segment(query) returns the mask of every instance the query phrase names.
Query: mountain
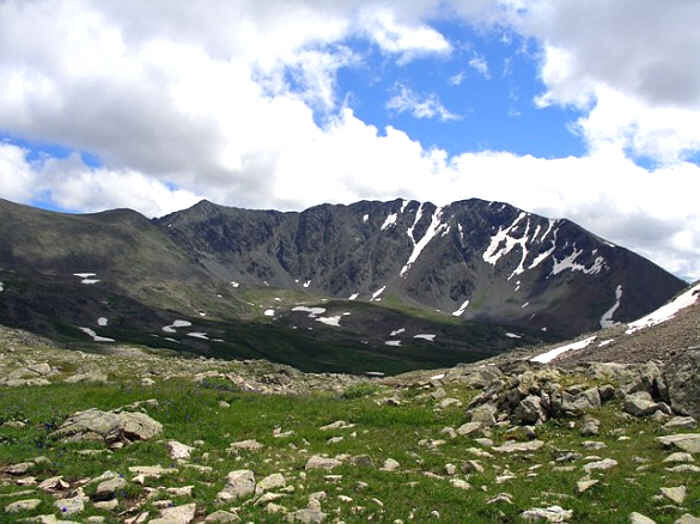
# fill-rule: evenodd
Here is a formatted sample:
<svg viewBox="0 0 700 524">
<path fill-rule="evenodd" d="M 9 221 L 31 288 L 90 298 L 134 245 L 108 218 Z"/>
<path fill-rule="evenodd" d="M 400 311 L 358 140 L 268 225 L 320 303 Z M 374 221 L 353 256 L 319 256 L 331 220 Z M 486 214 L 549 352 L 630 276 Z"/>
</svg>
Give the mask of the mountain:
<svg viewBox="0 0 700 524">
<path fill-rule="evenodd" d="M 618 321 L 630 321 L 652 310 L 684 287 L 685 283 L 640 256 L 595 236 L 569 220 L 554 220 L 528 213 L 507 204 L 474 199 L 456 202 L 444 207 L 400 199 L 390 202 L 360 202 L 350 205 L 321 205 L 296 214 L 221 207 L 204 200 L 192 208 L 163 217 L 156 222 L 167 230 L 173 242 L 194 255 L 207 271 L 221 279 L 251 285 L 310 290 L 326 296 L 425 307 L 468 319 L 555 330 L 569 336 Z"/>
<path fill-rule="evenodd" d="M 311 371 L 398 372 L 478 360 L 521 345 L 556 341 L 604 326 L 635 319 L 658 307 L 685 286 L 683 282 L 640 256 L 597 237 L 570 221 L 546 219 L 505 204 L 472 199 L 444 206 L 398 199 L 390 202 L 360 202 L 350 205 L 320 205 L 299 213 L 237 209 L 205 202 L 152 221 L 129 209 L 82 215 L 55 213 L 0 200 L 0 323 L 31 330 L 86 347 L 96 343 L 129 342 L 213 356 L 270 359 Z"/>
</svg>

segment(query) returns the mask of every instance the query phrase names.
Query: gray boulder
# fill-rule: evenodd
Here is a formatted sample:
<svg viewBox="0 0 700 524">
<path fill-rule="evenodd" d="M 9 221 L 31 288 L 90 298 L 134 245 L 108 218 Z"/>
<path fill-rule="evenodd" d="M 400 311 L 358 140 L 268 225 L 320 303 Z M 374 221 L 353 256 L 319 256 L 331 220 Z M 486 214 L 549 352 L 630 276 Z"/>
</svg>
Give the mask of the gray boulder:
<svg viewBox="0 0 700 524">
<path fill-rule="evenodd" d="M 488 403 L 477 407 L 471 410 L 471 422 L 479 422 L 486 427 L 495 425 L 496 421 L 495 416 L 498 410 L 496 406 L 492 404 Z"/>
<path fill-rule="evenodd" d="M 658 403 L 654 401 L 649 393 L 645 391 L 640 391 L 635 393 L 626 395 L 623 401 L 623 410 L 628 413 L 637 417 L 644 417 L 652 415 L 658 410 L 665 412 L 671 411 L 664 403 Z"/>
<path fill-rule="evenodd" d="M 101 411 L 95 408 L 73 414 L 60 426 L 58 430 L 50 434 L 51 438 L 58 439 L 68 442 L 91 440 L 103 440 L 108 444 L 119 442 L 129 443 L 138 440 L 149 440 L 162 432 L 162 425 L 144 413 L 136 412 L 127 412 L 117 413 Z"/>
<path fill-rule="evenodd" d="M 547 418 L 546 414 L 542 406 L 540 397 L 533 395 L 529 395 L 520 401 L 518 405 L 515 409 L 513 415 L 514 422 L 518 424 L 536 424 L 544 422 Z"/>
<path fill-rule="evenodd" d="M 700 418 L 700 376 L 700 350 L 696 349 L 681 352 L 673 357 L 666 365 L 664 369 L 664 378 L 668 388 L 668 397 L 673 410 L 683 415 L 688 415 L 697 419 Z"/>
<path fill-rule="evenodd" d="M 217 494 L 217 500 L 221 502 L 228 502 L 249 496 L 254 494 L 256 485 L 254 473 L 250 470 L 236 470 L 229 473 L 227 477 L 227 482 L 223 490 Z"/>
</svg>

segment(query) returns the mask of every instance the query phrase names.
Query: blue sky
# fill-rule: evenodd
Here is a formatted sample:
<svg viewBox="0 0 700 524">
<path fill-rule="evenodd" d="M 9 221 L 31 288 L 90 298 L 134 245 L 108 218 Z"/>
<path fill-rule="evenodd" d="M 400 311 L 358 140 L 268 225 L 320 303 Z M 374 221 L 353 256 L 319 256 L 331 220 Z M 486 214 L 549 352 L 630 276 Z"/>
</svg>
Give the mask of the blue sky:
<svg viewBox="0 0 700 524">
<path fill-rule="evenodd" d="M 0 197 L 56 210 L 87 212 L 126 206 L 157 217 L 207 198 L 220 204 L 259 208 L 300 209 L 324 202 L 348 203 L 362 199 L 412 198 L 441 204 L 470 197 L 499 200 L 548 216 L 569 218 L 600 235 L 643 254 L 677 274 L 700 279 L 700 216 L 694 196 L 700 185 L 700 34 L 692 22 L 700 17 L 700 4 L 614 1 L 533 0 L 525 5 L 515 0 L 416 0 L 412 2 L 355 0 L 321 3 L 304 0 L 281 0 L 198 3 L 160 0 L 145 3 L 75 0 L 20 2 L 0 2 Z"/>
</svg>

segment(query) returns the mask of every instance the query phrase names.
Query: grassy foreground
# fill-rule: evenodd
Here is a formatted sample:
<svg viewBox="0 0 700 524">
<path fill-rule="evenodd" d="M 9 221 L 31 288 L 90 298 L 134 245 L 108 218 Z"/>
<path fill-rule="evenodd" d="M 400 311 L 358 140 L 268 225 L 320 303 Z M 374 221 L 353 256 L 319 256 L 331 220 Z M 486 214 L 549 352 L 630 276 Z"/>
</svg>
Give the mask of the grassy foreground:
<svg viewBox="0 0 700 524">
<path fill-rule="evenodd" d="M 374 521 L 519 522 L 522 511 L 556 504 L 574 512 L 572 522 L 626 522 L 630 513 L 637 511 L 661 523 L 673 523 L 683 512 L 700 515 L 700 485 L 697 472 L 673 473 L 663 461 L 669 454 L 653 438 L 661 434 L 660 424 L 647 419 L 629 419 L 614 401 L 591 413 L 602 422 L 599 437 L 580 437 L 581 420 L 553 420 L 535 429 L 544 446 L 534 453 L 501 454 L 475 441 L 481 434 L 451 438 L 442 429 L 467 423 L 463 406 L 437 407 L 441 400 L 429 396 L 433 389 L 405 388 L 398 393 L 382 386 L 353 385 L 342 394 L 321 393 L 303 396 L 264 395 L 238 392 L 230 383 L 216 379 L 198 383 L 178 378 L 145 386 L 126 380 L 103 385 L 58 383 L 42 387 L 0 388 L 0 422 L 23 421 L 26 427 L 0 426 L 0 467 L 42 456 L 50 458 L 50 464 L 39 464 L 26 474 L 39 480 L 61 474 L 71 485 L 112 469 L 130 482 L 117 496 L 120 505 L 112 511 L 98 510 L 89 502 L 82 513 L 63 518 L 82 522 L 90 516 L 102 515 L 106 522 L 118 522 L 147 510 L 154 519 L 164 498 L 174 505 L 196 502 L 198 520 L 219 509 L 234 509 L 243 522 L 285 522 L 285 515 L 268 513 L 265 505 L 255 505 L 250 498 L 217 505 L 215 496 L 224 486 L 228 472 L 239 469 L 253 469 L 257 481 L 270 474 L 283 473 L 288 487 L 275 502 L 291 511 L 307 507 L 310 493 L 325 491 L 328 497 L 321 502 L 328 521 L 361 522 Z M 164 426 L 160 440 L 138 442 L 114 451 L 95 443 L 63 443 L 47 437 L 71 412 L 92 408 L 107 410 L 145 399 L 157 399 L 158 407 L 145 407 L 148 414 Z M 0 476 L 0 521 L 13 522 L 26 517 L 61 512 L 53 506 L 54 497 L 34 487 L 16 485 L 16 477 Z M 313 454 L 369 456 L 375 466 L 360 466 L 348 458 L 331 472 L 303 470 L 308 458 Z M 582 468 L 590 455 L 618 460 L 617 467 L 590 475 L 599 482 L 580 495 L 575 484 L 585 475 Z M 193 469 L 168 457 L 165 441 L 171 439 L 196 446 L 189 463 L 211 467 L 210 472 Z M 129 466 L 158 465 L 178 470 L 159 479 L 147 479 L 144 486 L 134 483 Z M 34 510 L 10 515 L 2 511 L 7 504 L 23 498 L 40 498 L 43 504 Z M 682 510 L 659 495 L 660 487 L 686 486 L 688 491 Z M 465 404 L 477 393 L 458 384 L 444 385 L 446 395 Z M 230 443 L 253 438 L 265 446 L 258 451 L 227 452 Z M 496 445 L 512 438 L 526 440 L 518 432 L 508 433 L 506 428 L 494 428 L 490 436 Z M 160 489 L 148 498 L 149 488 L 193 486 L 191 496 L 177 496 Z M 355 427 L 324 431 L 318 428 L 341 419 Z M 583 440 L 601 441 L 607 447 L 590 452 L 583 447 Z M 387 458 L 394 458 L 401 466 L 393 472 L 379 470 Z M 502 491 L 512 495 L 512 502 L 487 503 Z M 566 449 L 581 454 L 569 462 L 556 462 Z M 402 405 L 392 407 L 382 400 L 396 394 Z M 467 490 L 450 483 L 456 477 L 469 483 Z M 462 465 L 476 459 L 484 472 L 475 471 L 473 466 Z M 86 449 L 105 451 L 92 456 L 78 453 Z M 279 439 L 273 435 L 275 429 L 292 433 Z M 456 473 L 448 475 L 449 464 L 456 465 Z M 329 443 L 330 437 L 344 437 L 336 443 Z"/>
</svg>

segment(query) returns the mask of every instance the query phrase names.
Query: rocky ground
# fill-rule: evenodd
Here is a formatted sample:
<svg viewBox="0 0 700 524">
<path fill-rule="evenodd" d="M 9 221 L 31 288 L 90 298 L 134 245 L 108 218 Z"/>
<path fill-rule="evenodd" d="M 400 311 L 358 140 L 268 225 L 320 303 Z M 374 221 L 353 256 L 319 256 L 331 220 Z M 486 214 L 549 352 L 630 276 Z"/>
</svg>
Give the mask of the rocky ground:
<svg viewBox="0 0 700 524">
<path fill-rule="evenodd" d="M 528 361 L 532 355 L 548 348 L 519 351 L 484 362 L 378 379 L 336 374 L 305 374 L 288 367 L 260 361 L 230 362 L 120 346 L 102 354 L 71 351 L 24 332 L 0 329 L 0 521 L 174 523 L 205 522 L 571 522 L 700 523 L 700 436 L 696 423 L 699 413 L 700 350 L 692 348 L 692 320 L 685 314 L 676 327 L 677 338 L 666 345 L 671 350 L 646 355 L 663 359 L 626 363 L 602 363 L 575 353 L 563 364 L 543 365 Z M 653 338 L 630 337 L 639 348 L 670 338 L 669 324 Z"/>
</svg>

